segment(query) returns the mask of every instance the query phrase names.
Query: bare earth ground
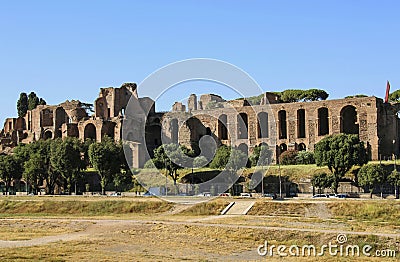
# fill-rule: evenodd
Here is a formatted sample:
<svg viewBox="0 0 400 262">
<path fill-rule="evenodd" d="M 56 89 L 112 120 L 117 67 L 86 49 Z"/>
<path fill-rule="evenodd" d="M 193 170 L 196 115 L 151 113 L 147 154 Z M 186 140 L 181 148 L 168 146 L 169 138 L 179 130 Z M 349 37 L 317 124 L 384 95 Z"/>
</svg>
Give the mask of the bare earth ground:
<svg viewBox="0 0 400 262">
<path fill-rule="evenodd" d="M 7 261 L 122 261 L 283 261 L 355 261 L 398 261 L 399 257 L 395 258 L 326 256 L 322 257 L 292 257 L 280 258 L 262 257 L 257 254 L 257 247 L 267 240 L 271 244 L 300 245 L 311 244 L 320 245 L 335 241 L 337 234 L 346 233 L 349 243 L 361 245 L 367 243 L 377 248 L 391 248 L 399 251 L 400 229 L 392 225 L 369 225 L 367 221 L 363 223 L 333 219 L 322 201 L 310 208 L 306 207 L 302 214 L 296 217 L 281 215 L 262 216 L 250 215 L 245 216 L 193 215 L 185 215 L 179 214 L 190 206 L 178 205 L 172 209 L 158 214 L 124 216 L 118 219 L 111 219 L 106 217 L 86 218 L 62 218 L 34 217 L 25 218 L 17 217 L 0 219 L 0 261 Z"/>
</svg>

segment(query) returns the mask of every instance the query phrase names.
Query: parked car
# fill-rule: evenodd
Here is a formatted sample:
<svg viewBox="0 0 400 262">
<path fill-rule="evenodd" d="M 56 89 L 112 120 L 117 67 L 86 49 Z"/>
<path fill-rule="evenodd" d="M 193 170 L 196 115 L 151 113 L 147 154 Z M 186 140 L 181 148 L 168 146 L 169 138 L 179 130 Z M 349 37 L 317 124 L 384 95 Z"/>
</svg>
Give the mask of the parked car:
<svg viewBox="0 0 400 262">
<path fill-rule="evenodd" d="M 249 198 L 253 197 L 252 196 L 252 194 L 250 193 L 242 193 L 241 192 L 240 197 Z"/>
<path fill-rule="evenodd" d="M 347 198 L 350 197 L 346 194 L 336 194 L 336 198 Z"/>
<path fill-rule="evenodd" d="M 275 199 L 277 198 L 277 196 L 274 192 L 273 194 L 268 193 L 263 195 L 264 198 Z"/>
<path fill-rule="evenodd" d="M 121 196 L 121 193 L 119 192 L 115 192 L 110 195 L 111 196 Z"/>
<path fill-rule="evenodd" d="M 342 194 L 329 194 L 329 197 L 332 198 L 346 198 L 349 196 L 346 194 L 340 193 Z"/>
<path fill-rule="evenodd" d="M 313 198 L 329 198 L 329 195 L 327 194 L 317 194 L 313 196 L 311 197 Z"/>
<path fill-rule="evenodd" d="M 196 196 L 205 197 L 211 197 L 212 196 L 210 192 L 203 192 L 199 194 Z"/>
<path fill-rule="evenodd" d="M 231 196 L 230 193 L 220 193 L 219 196 L 222 197 L 230 197 Z"/>
</svg>

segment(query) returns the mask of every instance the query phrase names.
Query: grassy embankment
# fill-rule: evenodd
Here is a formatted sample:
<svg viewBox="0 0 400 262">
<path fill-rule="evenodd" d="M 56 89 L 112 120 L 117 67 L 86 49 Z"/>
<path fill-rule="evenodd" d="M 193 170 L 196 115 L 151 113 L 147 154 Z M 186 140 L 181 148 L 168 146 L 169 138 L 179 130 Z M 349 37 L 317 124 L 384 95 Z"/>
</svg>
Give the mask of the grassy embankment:
<svg viewBox="0 0 400 262">
<path fill-rule="evenodd" d="M 62 199 L 58 199 L 49 197 L 34 197 L 30 199 L 7 198 L 0 201 L 0 216 L 4 217 L 17 216 L 21 217 L 40 216 L 69 216 L 73 217 L 100 216 L 113 216 L 135 214 L 140 214 L 140 215 L 161 213 L 169 210 L 174 206 L 171 203 L 152 198 L 132 200 L 126 199 L 92 199 L 77 197 L 73 198 L 63 197 Z"/>
</svg>

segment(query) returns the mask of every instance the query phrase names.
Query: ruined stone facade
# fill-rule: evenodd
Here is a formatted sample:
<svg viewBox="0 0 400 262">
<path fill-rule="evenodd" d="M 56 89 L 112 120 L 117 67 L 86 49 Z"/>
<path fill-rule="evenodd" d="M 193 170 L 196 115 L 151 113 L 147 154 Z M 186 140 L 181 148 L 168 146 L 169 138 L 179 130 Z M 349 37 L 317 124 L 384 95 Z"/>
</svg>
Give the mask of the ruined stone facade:
<svg viewBox="0 0 400 262">
<path fill-rule="evenodd" d="M 371 160 L 388 158 L 399 154 L 399 119 L 397 113 L 400 109 L 398 104 L 388 104 L 375 97 L 354 98 L 308 102 L 286 103 L 278 103 L 276 95 L 267 92 L 259 105 L 251 105 L 245 100 L 222 101 L 218 99 L 214 101 L 223 105 L 213 109 L 193 110 L 189 112 L 171 112 L 164 115 L 164 123 L 167 136 L 173 142 L 178 142 L 188 146 L 193 146 L 205 135 L 210 135 L 220 144 L 233 145 L 249 155 L 255 146 L 266 144 L 273 147 L 275 161 L 282 152 L 290 149 L 297 150 L 314 150 L 315 144 L 328 135 L 343 133 L 359 135 L 360 140 L 364 142 Z"/>
<path fill-rule="evenodd" d="M 266 144 L 273 147 L 275 161 L 283 151 L 291 149 L 302 150 L 313 150 L 316 143 L 327 135 L 343 133 L 357 134 L 367 147 L 370 159 L 375 160 L 392 157 L 393 153 L 399 155 L 399 120 L 397 113 L 400 109 L 399 104 L 389 104 L 376 97 L 369 97 L 294 103 L 279 103 L 279 97 L 272 93 L 265 93 L 259 105 L 251 105 L 245 99 L 226 101 L 221 97 L 213 94 L 201 95 L 199 101 L 193 93 L 189 98 L 187 107 L 181 103 L 175 103 L 171 112 L 156 113 L 153 99 L 138 97 L 136 84 L 127 83 L 118 88 L 101 88 L 99 96 L 94 102 L 94 112 L 91 116 L 80 101 L 67 101 L 58 105 L 39 105 L 36 109 L 28 111 L 24 117 L 6 119 L 0 138 L 0 152 L 13 147 L 20 143 L 28 143 L 41 139 L 51 139 L 69 137 L 76 137 L 82 140 L 89 139 L 100 141 L 106 135 L 117 141 L 122 140 L 127 141 L 129 150 L 125 151 L 134 167 L 141 167 L 152 155 L 153 150 L 163 143 L 178 142 L 196 150 L 202 137 L 211 136 L 218 145 L 225 144 L 234 146 L 250 155 L 255 146 Z M 134 101 L 133 106 L 127 112 L 129 101 Z"/>
<path fill-rule="evenodd" d="M 56 106 L 50 105 L 39 105 L 34 110 L 29 110 L 24 117 L 6 119 L 1 135 L 0 141 L 3 149 L 7 147 L 12 147 L 20 143 L 29 143 L 41 139 L 51 139 L 69 137 L 75 137 L 84 140 L 89 138 L 99 141 L 106 135 L 113 138 L 118 142 L 121 138 L 121 128 L 124 115 L 124 111 L 128 103 L 129 99 L 133 96 L 137 98 L 136 84 L 125 84 L 118 88 L 101 88 L 100 93 L 94 104 L 95 111 L 93 115 L 89 115 L 86 109 L 80 101 L 67 101 Z M 147 98 L 143 98 L 143 103 L 146 107 Z M 153 105 L 152 99 L 150 106 Z"/>
</svg>

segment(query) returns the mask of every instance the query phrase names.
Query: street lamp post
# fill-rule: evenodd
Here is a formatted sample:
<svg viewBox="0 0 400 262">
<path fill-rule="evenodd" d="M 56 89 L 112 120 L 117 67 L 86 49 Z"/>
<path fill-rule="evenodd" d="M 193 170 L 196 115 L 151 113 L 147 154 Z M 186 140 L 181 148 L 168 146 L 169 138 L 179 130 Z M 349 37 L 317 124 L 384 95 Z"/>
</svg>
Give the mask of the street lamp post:
<svg viewBox="0 0 400 262">
<path fill-rule="evenodd" d="M 279 171 L 279 191 L 280 199 L 282 199 L 282 185 L 281 172 L 280 161 L 278 165 Z"/>
<path fill-rule="evenodd" d="M 396 153 L 395 146 L 396 140 L 393 140 L 393 147 L 394 163 L 394 168 L 393 172 L 397 172 L 396 159 Z M 395 198 L 398 199 L 397 185 L 396 183 L 394 187 L 395 189 Z"/>
<path fill-rule="evenodd" d="M 168 182 L 167 178 L 168 174 L 167 163 L 166 165 L 167 160 L 165 158 L 164 160 L 164 164 L 166 173 L 165 176 L 166 177 L 165 182 L 165 196 L 168 196 L 167 189 L 167 180 Z"/>
<path fill-rule="evenodd" d="M 264 197 L 264 182 L 263 184 L 264 176 L 264 164 L 262 167 L 262 174 L 261 185 L 262 197 Z"/>
</svg>

